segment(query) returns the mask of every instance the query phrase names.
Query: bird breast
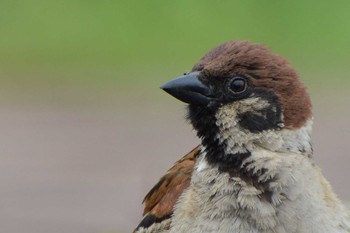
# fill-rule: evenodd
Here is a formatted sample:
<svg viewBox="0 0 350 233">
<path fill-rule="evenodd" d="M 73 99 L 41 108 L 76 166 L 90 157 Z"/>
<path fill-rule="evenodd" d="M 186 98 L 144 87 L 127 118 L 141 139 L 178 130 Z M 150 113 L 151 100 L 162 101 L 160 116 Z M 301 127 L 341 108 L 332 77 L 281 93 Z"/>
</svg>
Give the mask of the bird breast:
<svg viewBox="0 0 350 233">
<path fill-rule="evenodd" d="M 333 193 L 327 185 L 318 168 L 314 166 L 308 157 L 293 153 L 283 153 L 273 152 L 260 148 L 253 152 L 242 164 L 247 174 L 258 174 L 255 181 L 238 174 L 234 175 L 219 171 L 217 167 L 211 165 L 206 162 L 204 153 L 199 158 L 192 176 L 190 187 L 184 192 L 177 203 L 169 232 L 174 233 L 190 232 L 194 233 L 205 232 L 237 233 L 268 232 L 282 233 L 337 232 L 349 232 L 349 217 L 344 215 L 344 210 L 338 213 L 338 222 L 334 220 L 334 214 L 343 207 L 335 196 L 330 201 L 333 209 L 329 209 L 329 203 L 325 203 L 325 196 Z M 338 226 L 343 224 L 343 229 Z"/>
</svg>

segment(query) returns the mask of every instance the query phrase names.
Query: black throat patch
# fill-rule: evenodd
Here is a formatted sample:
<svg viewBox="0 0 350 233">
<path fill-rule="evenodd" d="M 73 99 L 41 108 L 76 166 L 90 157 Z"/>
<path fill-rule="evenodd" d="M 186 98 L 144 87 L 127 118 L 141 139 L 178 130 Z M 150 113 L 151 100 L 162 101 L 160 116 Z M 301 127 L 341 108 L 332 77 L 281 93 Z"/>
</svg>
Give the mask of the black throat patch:
<svg viewBox="0 0 350 233">
<path fill-rule="evenodd" d="M 260 177 L 265 174 L 268 170 L 261 170 L 258 172 L 254 172 L 247 167 L 256 161 L 243 162 L 251 155 L 250 151 L 242 153 L 230 154 L 226 154 L 225 150 L 225 146 L 222 141 L 221 143 L 217 135 L 221 132 L 216 124 L 217 120 L 215 116 L 219 105 L 207 107 L 195 106 L 189 105 L 189 111 L 188 118 L 197 132 L 198 137 L 202 140 L 202 144 L 205 148 L 206 156 L 205 158 L 210 165 L 217 166 L 220 172 L 227 172 L 232 177 L 238 177 L 247 183 L 262 191 L 261 198 L 271 203 L 271 197 L 272 193 L 268 190 L 269 183 L 276 179 L 272 177 L 267 180 L 261 181 Z M 254 97 L 258 97 L 268 102 L 268 104 L 265 108 L 255 111 L 250 111 L 237 115 L 238 119 L 238 123 L 242 130 L 247 130 L 252 133 L 259 133 L 266 130 L 276 129 L 277 130 L 281 128 L 283 124 L 282 119 L 282 112 L 277 97 L 271 93 L 261 92 L 254 93 Z"/>
</svg>

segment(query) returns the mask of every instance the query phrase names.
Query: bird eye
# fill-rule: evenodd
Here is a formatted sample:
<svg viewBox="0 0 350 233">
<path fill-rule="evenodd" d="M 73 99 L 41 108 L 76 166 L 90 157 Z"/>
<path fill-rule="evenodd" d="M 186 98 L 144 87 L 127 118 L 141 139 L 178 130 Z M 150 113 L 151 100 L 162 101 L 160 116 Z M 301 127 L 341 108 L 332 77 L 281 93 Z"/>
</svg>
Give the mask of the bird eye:
<svg viewBox="0 0 350 233">
<path fill-rule="evenodd" d="M 236 94 L 238 94 L 244 92 L 247 88 L 247 84 L 245 79 L 241 78 L 234 78 L 230 83 L 230 90 Z"/>
</svg>

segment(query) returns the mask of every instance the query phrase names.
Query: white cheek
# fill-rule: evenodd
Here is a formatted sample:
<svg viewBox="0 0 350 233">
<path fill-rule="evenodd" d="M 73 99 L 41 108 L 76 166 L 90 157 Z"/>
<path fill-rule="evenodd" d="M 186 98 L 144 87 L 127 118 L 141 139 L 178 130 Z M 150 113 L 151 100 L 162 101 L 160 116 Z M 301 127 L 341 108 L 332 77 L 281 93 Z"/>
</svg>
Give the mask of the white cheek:
<svg viewBox="0 0 350 233">
<path fill-rule="evenodd" d="M 296 153 L 312 153 L 311 142 L 310 144 L 311 138 L 312 118 L 303 127 L 293 130 L 284 129 L 280 130 L 268 130 L 256 133 L 253 133 L 248 130 L 241 128 L 238 121 L 238 115 L 248 111 L 256 111 L 267 107 L 269 103 L 263 99 L 257 98 L 249 98 L 244 100 L 231 103 L 221 107 L 217 112 L 215 116 L 216 118 L 216 124 L 219 130 L 219 131 L 216 137 L 223 146 L 224 144 L 225 153 L 230 154 L 242 153 L 255 150 L 258 147 L 267 149 L 271 151 L 292 151 Z"/>
<path fill-rule="evenodd" d="M 238 119 L 237 115 L 244 113 L 248 111 L 256 111 L 267 107 L 269 103 L 267 101 L 257 97 L 253 98 L 250 98 L 228 104 L 224 106 L 219 109 L 216 115 L 216 124 L 219 128 L 219 132 L 216 137 L 225 147 L 225 153 L 230 154 L 242 153 L 253 150 L 255 146 L 254 142 L 261 137 L 261 134 L 256 134 L 252 133 L 247 130 L 241 128 L 238 123 Z"/>
</svg>

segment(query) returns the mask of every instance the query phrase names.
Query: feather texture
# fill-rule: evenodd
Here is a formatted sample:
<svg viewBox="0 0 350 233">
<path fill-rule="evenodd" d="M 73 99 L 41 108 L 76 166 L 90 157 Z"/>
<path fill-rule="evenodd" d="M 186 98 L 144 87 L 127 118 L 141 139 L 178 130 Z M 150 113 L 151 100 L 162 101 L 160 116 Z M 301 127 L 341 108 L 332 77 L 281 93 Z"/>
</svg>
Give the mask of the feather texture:
<svg viewBox="0 0 350 233">
<path fill-rule="evenodd" d="M 173 212 L 173 209 L 179 197 L 182 193 L 190 184 L 190 180 L 197 157 L 200 151 L 198 146 L 191 151 L 175 163 L 159 181 L 149 192 L 145 197 L 143 202 L 144 206 L 143 219 L 134 232 L 140 232 L 145 231 L 146 228 L 155 227 L 154 224 L 160 225 L 164 225 L 164 229 L 165 228 L 169 227 L 169 224 L 164 224 L 170 218 Z"/>
</svg>

